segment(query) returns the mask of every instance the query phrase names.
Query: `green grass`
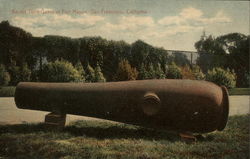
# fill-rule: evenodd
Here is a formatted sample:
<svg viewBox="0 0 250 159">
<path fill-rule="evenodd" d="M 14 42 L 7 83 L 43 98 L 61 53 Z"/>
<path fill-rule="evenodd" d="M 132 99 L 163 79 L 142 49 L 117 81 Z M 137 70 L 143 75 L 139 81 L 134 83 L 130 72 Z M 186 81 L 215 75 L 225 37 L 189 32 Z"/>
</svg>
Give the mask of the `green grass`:
<svg viewBox="0 0 250 159">
<path fill-rule="evenodd" d="M 250 88 L 232 88 L 234 89 L 229 89 L 229 94 L 232 95 L 250 95 Z"/>
<path fill-rule="evenodd" d="M 179 136 L 175 132 L 159 131 L 120 123 L 116 123 L 105 121 L 79 121 L 75 122 L 61 130 L 54 130 L 46 129 L 45 125 L 41 124 L 0 125 L 0 158 L 59 158 L 63 159 L 84 158 L 136 158 L 140 159 L 171 158 L 233 158 L 231 159 L 240 158 L 249 158 L 249 115 L 248 115 L 230 117 L 228 124 L 224 131 L 205 134 L 203 139 L 193 143 L 188 143 L 182 142 Z"/>
<path fill-rule="evenodd" d="M 15 93 L 15 88 L 17 87 L 13 86 L 5 86 L 1 87 L 0 85 L 0 97 L 13 97 Z"/>
</svg>

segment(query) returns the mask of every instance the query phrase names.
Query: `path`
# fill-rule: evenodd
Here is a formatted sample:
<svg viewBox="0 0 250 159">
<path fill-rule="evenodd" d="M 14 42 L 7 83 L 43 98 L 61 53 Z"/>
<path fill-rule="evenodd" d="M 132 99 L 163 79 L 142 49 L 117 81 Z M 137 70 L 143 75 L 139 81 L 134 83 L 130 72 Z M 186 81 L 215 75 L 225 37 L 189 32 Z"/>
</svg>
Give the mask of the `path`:
<svg viewBox="0 0 250 159">
<path fill-rule="evenodd" d="M 49 113 L 48 112 L 42 111 L 35 111 L 31 110 L 19 109 L 15 106 L 14 98 L 12 97 L 1 97 L 0 100 L 0 124 L 13 124 L 24 123 L 39 122 L 43 122 L 44 120 L 44 116 Z M 229 114 L 232 115 L 238 115 L 250 113 L 249 106 L 249 98 L 250 96 L 230 96 L 230 110 Z M 79 120 L 98 120 L 98 119 L 87 117 L 72 115 L 67 115 L 67 119 L 66 124 L 68 124 L 72 121 Z"/>
</svg>

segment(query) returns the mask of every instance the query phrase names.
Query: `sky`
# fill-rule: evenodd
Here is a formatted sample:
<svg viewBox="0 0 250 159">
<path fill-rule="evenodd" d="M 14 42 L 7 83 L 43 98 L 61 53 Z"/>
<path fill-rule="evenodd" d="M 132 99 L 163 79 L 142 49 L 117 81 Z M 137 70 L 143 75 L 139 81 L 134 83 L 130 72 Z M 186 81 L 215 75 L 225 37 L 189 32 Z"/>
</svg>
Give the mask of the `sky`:
<svg viewBox="0 0 250 159">
<path fill-rule="evenodd" d="M 8 20 L 11 25 L 20 27 L 29 32 L 34 36 L 57 35 L 66 36 L 76 38 L 86 36 L 100 36 L 109 40 L 122 40 L 131 43 L 139 39 L 154 46 L 162 47 L 168 50 L 174 50 L 195 51 L 194 43 L 199 40 L 204 31 L 208 35 L 218 36 L 234 32 L 238 32 L 249 36 L 249 12 L 250 1 L 220 1 L 190 0 L 70 0 L 57 0 L 53 1 L 49 0 L 45 0 L 41 1 L 37 0 L 0 0 L 0 21 L 4 20 Z"/>
</svg>

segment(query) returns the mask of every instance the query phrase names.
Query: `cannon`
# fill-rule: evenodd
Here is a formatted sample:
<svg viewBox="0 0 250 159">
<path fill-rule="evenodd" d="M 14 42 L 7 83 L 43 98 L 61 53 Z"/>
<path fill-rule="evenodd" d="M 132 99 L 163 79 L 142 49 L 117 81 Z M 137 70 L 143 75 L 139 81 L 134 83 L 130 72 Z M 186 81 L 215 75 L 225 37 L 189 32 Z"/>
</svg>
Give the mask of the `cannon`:
<svg viewBox="0 0 250 159">
<path fill-rule="evenodd" d="M 95 83 L 48 83 L 26 82 L 21 82 L 17 85 L 15 95 L 15 102 L 18 108 L 54 112 L 62 115 L 65 120 L 65 114 L 71 114 L 99 118 L 152 128 L 177 131 L 182 132 L 205 133 L 217 130 L 222 131 L 225 127 L 228 119 L 229 105 L 228 91 L 225 86 L 220 87 L 210 82 L 203 81 L 189 80 L 161 79 L 163 80 L 145 80 L 117 82 Z"/>
</svg>

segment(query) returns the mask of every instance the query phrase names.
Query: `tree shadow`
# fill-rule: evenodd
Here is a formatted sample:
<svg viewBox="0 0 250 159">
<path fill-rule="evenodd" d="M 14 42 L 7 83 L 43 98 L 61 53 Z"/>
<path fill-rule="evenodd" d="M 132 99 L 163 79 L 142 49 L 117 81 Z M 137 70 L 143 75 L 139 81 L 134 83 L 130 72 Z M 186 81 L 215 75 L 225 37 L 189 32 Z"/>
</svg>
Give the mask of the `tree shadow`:
<svg viewBox="0 0 250 159">
<path fill-rule="evenodd" d="M 100 139 L 114 139 L 118 138 L 133 139 L 141 139 L 154 140 L 158 140 L 162 139 L 170 141 L 176 141 L 180 140 L 178 133 L 152 129 L 140 127 L 135 129 L 125 128 L 127 127 L 111 126 L 106 128 L 98 127 L 92 127 L 90 126 L 84 127 L 68 126 L 70 127 L 66 127 L 63 131 L 71 134 L 75 136 L 81 136 L 83 135 Z"/>
<path fill-rule="evenodd" d="M 162 130 L 153 129 L 125 124 L 115 124 L 107 122 L 107 125 L 103 124 L 104 122 L 94 121 L 94 123 L 90 123 L 93 121 L 78 121 L 84 124 L 73 124 L 60 129 L 54 128 L 49 127 L 43 123 L 35 124 L 26 124 L 4 125 L 0 125 L 0 135 L 7 133 L 24 134 L 40 132 L 49 132 L 64 133 L 68 133 L 75 137 L 80 136 L 85 136 L 100 139 L 122 139 L 120 138 L 129 139 L 135 139 L 158 140 L 166 140 L 170 142 L 181 141 L 181 139 L 178 133 L 179 132 Z M 198 141 L 212 141 L 214 137 L 211 135 L 207 135 L 207 137 L 198 139 Z"/>
</svg>

